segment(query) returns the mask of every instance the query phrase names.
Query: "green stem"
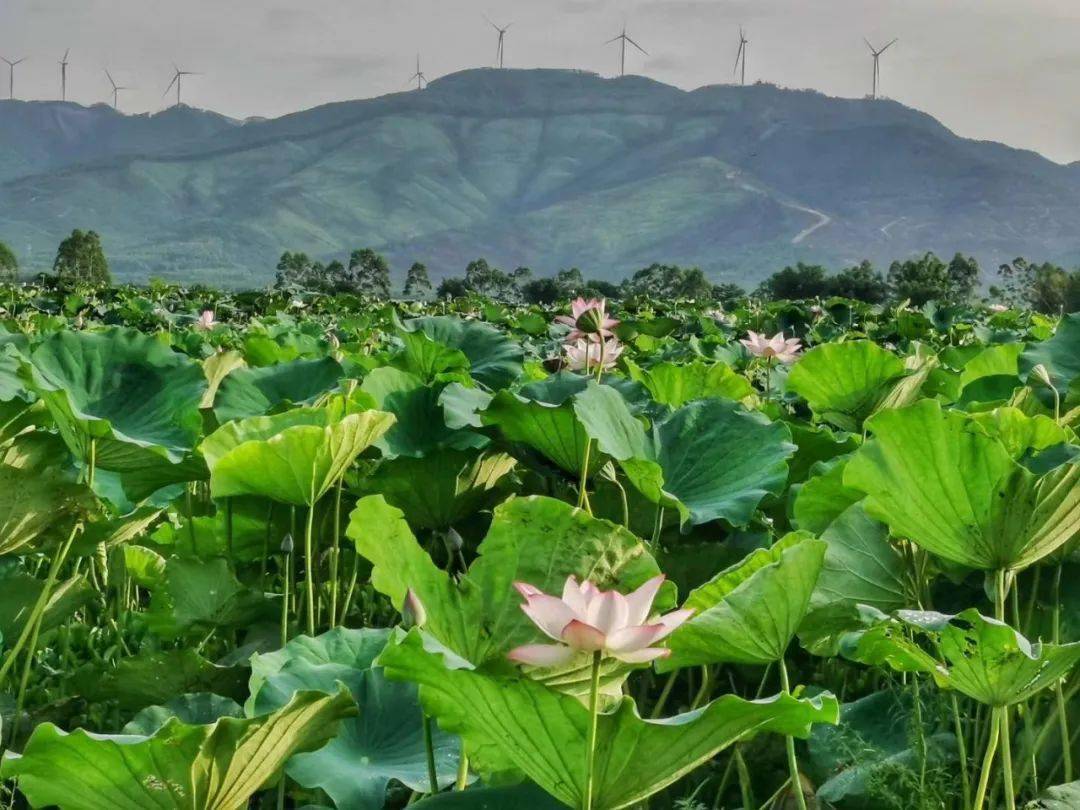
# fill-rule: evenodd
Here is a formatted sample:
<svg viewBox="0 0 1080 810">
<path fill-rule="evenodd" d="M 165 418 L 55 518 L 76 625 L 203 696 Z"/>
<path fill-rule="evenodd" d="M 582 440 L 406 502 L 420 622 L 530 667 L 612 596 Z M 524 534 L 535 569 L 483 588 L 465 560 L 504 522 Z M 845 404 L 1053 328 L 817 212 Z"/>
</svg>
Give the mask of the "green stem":
<svg viewBox="0 0 1080 810">
<path fill-rule="evenodd" d="M 316 562 L 314 552 L 314 518 L 315 510 L 313 502 L 308 508 L 305 532 L 305 575 L 307 632 L 311 636 L 315 636 L 315 593 L 314 570 Z"/>
<path fill-rule="evenodd" d="M 957 741 L 960 766 L 959 765 L 963 802 L 963 807 L 971 807 L 971 799 L 965 738 L 956 694 L 953 690 L 950 694 L 955 736 Z"/>
<path fill-rule="evenodd" d="M 1066 703 L 1064 696 L 1062 680 L 1058 679 L 1055 688 L 1056 705 L 1062 744 L 1062 751 L 1064 771 L 1064 783 L 1072 782 L 1073 770 L 1069 727 Z M 1055 644 L 1060 644 L 1061 593 L 1061 585 L 1063 569 L 1063 563 L 1059 562 L 1055 571 L 1053 586 L 1052 637 Z"/>
<path fill-rule="evenodd" d="M 1015 810 L 1015 792 L 1013 778 L 1009 717 L 1009 706 L 1003 706 L 997 709 L 1000 714 L 999 730 L 1002 753 L 1004 785 L 1005 800 L 1007 810 Z"/>
<path fill-rule="evenodd" d="M 588 438 L 584 452 L 579 480 L 579 492 L 577 504 L 577 508 L 584 508 L 587 502 L 587 486 L 588 468 L 590 463 L 590 459 L 592 444 L 592 439 Z"/>
<path fill-rule="evenodd" d="M 742 753 L 742 749 L 740 745 L 736 743 L 734 752 L 742 802 L 744 808 L 754 808 L 755 804 L 752 786 L 752 782 L 749 771 Z"/>
<path fill-rule="evenodd" d="M 982 810 L 989 785 L 989 779 L 999 738 L 999 731 L 1000 719 L 999 708 L 992 708 L 990 723 L 990 731 L 982 764 L 979 781 L 974 801 L 972 805 L 973 810 Z"/>
<path fill-rule="evenodd" d="M 433 795 L 439 792 L 433 743 L 432 724 L 431 718 L 425 714 L 423 716 L 423 736 L 426 754 L 429 785 L 429 793 Z"/>
<path fill-rule="evenodd" d="M 337 613 L 339 586 L 339 565 L 341 510 L 343 479 L 338 479 L 335 496 L 333 537 L 330 561 L 330 608 L 329 613 L 331 626 L 336 626 L 339 622 Z"/>
<path fill-rule="evenodd" d="M 655 705 L 654 706 L 650 715 L 650 719 L 658 719 L 662 713 L 668 699 L 671 693 L 677 678 L 678 670 L 676 669 L 669 674 Z"/>
<path fill-rule="evenodd" d="M 657 547 L 662 530 L 664 515 L 664 507 L 658 503 L 656 509 L 654 521 L 654 525 L 650 544 L 653 549 Z"/>
<path fill-rule="evenodd" d="M 806 802 L 799 771 L 795 747 L 794 738 L 790 735 L 785 735 L 785 741 L 790 778 L 791 788 L 795 795 L 798 810 L 807 810 Z M 782 656 L 779 661 L 779 668 L 783 693 L 787 696 L 791 694 L 789 679 L 785 661 Z"/>
<path fill-rule="evenodd" d="M 920 694 L 918 673 L 915 672 L 912 679 L 914 710 L 919 760 L 919 791 L 920 795 L 924 794 L 927 760 L 927 750 L 924 730 L 921 695 Z"/>
<path fill-rule="evenodd" d="M 455 790 L 460 791 L 464 790 L 467 785 L 469 769 L 469 760 L 464 748 L 464 744 L 462 741 L 461 751 L 459 757 L 459 764 L 455 786 Z"/>
<path fill-rule="evenodd" d="M 285 564 L 282 607 L 281 610 L 281 646 L 284 647 L 288 641 L 288 623 L 290 599 L 289 591 L 292 578 L 291 570 L 292 568 L 292 552 L 285 554 Z"/>
<path fill-rule="evenodd" d="M 585 770 L 585 783 L 582 804 L 582 810 L 592 810 L 594 779 L 595 755 L 598 720 L 600 668 L 603 653 L 599 651 L 594 651 L 591 670 L 589 708 L 590 720 L 587 740 Z"/>
<path fill-rule="evenodd" d="M 234 529 L 233 500 L 232 496 L 225 499 L 226 519 L 226 527 L 227 553 L 230 560 L 234 559 Z"/>
</svg>

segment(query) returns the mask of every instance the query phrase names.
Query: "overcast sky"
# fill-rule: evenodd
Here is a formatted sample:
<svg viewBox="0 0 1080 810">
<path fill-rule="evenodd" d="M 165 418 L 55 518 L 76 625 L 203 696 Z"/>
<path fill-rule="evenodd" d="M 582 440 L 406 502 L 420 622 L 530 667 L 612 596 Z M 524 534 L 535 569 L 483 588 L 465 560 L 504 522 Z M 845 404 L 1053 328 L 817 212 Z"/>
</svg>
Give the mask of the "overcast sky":
<svg viewBox="0 0 1080 810">
<path fill-rule="evenodd" d="M 483 17 L 512 26 L 505 39 L 507 67 L 574 67 L 611 75 L 618 71 L 618 46 L 603 44 L 627 23 L 628 32 L 649 54 L 628 53 L 627 70 L 688 89 L 731 80 L 740 22 L 750 38 L 747 78 L 855 98 L 869 92 L 872 62 L 862 36 L 879 46 L 896 36 L 899 40 L 882 58 L 882 94 L 930 113 L 962 135 L 1033 149 L 1062 162 L 1080 160 L 1080 0 L 291 0 L 0 0 L 0 57 L 28 59 L 15 70 L 17 98 L 55 98 L 60 95 L 58 60 L 70 46 L 68 98 L 87 104 L 108 100 L 111 90 L 103 71 L 107 66 L 118 83 L 134 87 L 121 95 L 121 108 L 129 113 L 161 109 L 174 61 L 184 69 L 203 72 L 184 81 L 184 102 L 238 117 L 278 115 L 334 100 L 368 97 L 405 89 L 418 50 L 428 78 L 494 62 L 496 34 Z M 7 66 L 0 63 L 0 92 L 7 89 Z"/>
</svg>

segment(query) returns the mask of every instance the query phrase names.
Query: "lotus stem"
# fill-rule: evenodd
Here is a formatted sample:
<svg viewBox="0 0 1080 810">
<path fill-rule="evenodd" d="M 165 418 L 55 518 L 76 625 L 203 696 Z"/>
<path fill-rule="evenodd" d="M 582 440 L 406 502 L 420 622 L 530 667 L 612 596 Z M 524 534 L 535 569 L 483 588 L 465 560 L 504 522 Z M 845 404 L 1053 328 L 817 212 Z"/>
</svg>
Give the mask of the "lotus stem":
<svg viewBox="0 0 1080 810">
<path fill-rule="evenodd" d="M 339 622 L 337 611 L 339 588 L 339 567 L 341 511 L 343 479 L 339 478 L 336 486 L 332 545 L 329 562 L 330 570 L 330 604 L 329 613 L 331 626 L 337 626 Z"/>
<path fill-rule="evenodd" d="M 227 552 L 230 562 L 234 557 L 234 526 L 233 513 L 234 501 L 233 497 L 226 497 L 225 502 L 226 534 L 227 546 Z"/>
<path fill-rule="evenodd" d="M 592 444 L 592 439 L 588 437 L 584 451 L 579 481 L 579 491 L 577 505 L 578 508 L 586 508 L 587 502 L 587 480 Z"/>
<path fill-rule="evenodd" d="M 971 807 L 971 797 L 968 773 L 968 765 L 965 738 L 956 694 L 953 690 L 950 694 L 951 709 L 954 725 L 954 732 L 957 741 L 960 770 L 961 787 L 964 807 Z"/>
<path fill-rule="evenodd" d="M 589 705 L 590 721 L 586 745 L 585 782 L 582 800 L 582 810 L 592 810 L 593 802 L 595 755 L 598 721 L 600 668 L 602 659 L 602 651 L 595 651 L 592 658 Z"/>
<path fill-rule="evenodd" d="M 424 742 L 427 762 L 427 766 L 429 785 L 429 793 L 433 795 L 439 792 L 435 758 L 434 753 L 431 719 L 425 712 L 422 723 Z"/>
<path fill-rule="evenodd" d="M 743 803 L 743 807 L 750 808 L 754 807 L 755 803 L 750 773 L 743 756 L 741 746 L 736 743 L 734 755 L 739 781 L 741 799 Z"/>
<path fill-rule="evenodd" d="M 1071 736 L 1069 730 L 1066 702 L 1063 691 L 1062 681 L 1060 678 L 1055 685 L 1055 693 L 1059 725 L 1061 734 L 1064 775 L 1064 783 L 1072 782 L 1073 768 L 1071 750 Z M 1052 616 L 1052 637 L 1055 644 L 1060 644 L 1061 592 L 1061 585 L 1063 569 L 1063 563 L 1059 562 L 1055 570 L 1053 585 L 1053 596 L 1054 604 Z"/>
<path fill-rule="evenodd" d="M 982 810 L 985 800 L 989 783 L 989 779 L 999 738 L 1000 710 L 995 706 L 991 712 L 990 725 L 990 732 L 988 736 L 985 752 L 981 768 L 980 776 L 975 798 L 972 806 L 973 810 Z"/>
<path fill-rule="evenodd" d="M 310 636 L 315 636 L 315 593 L 314 570 L 316 563 L 314 552 L 314 498 L 308 508 L 305 531 L 305 546 L 304 550 L 305 560 L 306 619 L 307 631 Z"/>
<path fill-rule="evenodd" d="M 795 796 L 798 810 L 807 810 L 806 802 L 799 771 L 794 741 L 794 737 L 790 735 L 785 735 L 785 742 L 790 778 L 790 784 Z M 785 661 L 782 656 L 778 661 L 783 693 L 787 696 L 791 694 L 789 679 Z"/>
<path fill-rule="evenodd" d="M 464 748 L 464 742 L 462 741 L 461 751 L 459 757 L 459 764 L 457 776 L 455 783 L 455 791 L 463 791 L 467 785 L 469 768 L 469 760 Z"/>
<path fill-rule="evenodd" d="M 999 730 L 1002 753 L 1005 802 L 1007 810 L 1015 810 L 1015 793 L 1013 776 L 1009 716 L 1009 706 L 1003 706 L 996 709 L 1000 714 Z"/>
</svg>

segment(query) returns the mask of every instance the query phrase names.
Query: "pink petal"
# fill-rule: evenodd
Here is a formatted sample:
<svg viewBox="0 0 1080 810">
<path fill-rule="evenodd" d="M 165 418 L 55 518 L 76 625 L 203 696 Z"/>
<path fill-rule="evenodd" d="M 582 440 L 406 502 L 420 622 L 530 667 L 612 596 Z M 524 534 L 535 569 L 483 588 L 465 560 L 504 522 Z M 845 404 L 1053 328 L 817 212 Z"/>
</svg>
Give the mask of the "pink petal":
<svg viewBox="0 0 1080 810">
<path fill-rule="evenodd" d="M 575 649 L 587 651 L 598 651 L 604 649 L 605 635 L 595 627 L 575 619 L 564 628 L 562 634 L 562 640 Z"/>
<path fill-rule="evenodd" d="M 534 595 L 541 594 L 543 591 L 528 583 L 518 581 L 513 583 L 515 588 L 521 595 L 527 599 Z"/>
<path fill-rule="evenodd" d="M 522 610 L 542 631 L 554 640 L 560 640 L 563 629 L 577 617 L 573 610 L 562 600 L 546 594 L 540 593 L 531 596 L 525 604 L 521 605 Z"/>
<path fill-rule="evenodd" d="M 589 602 L 586 618 L 587 622 L 605 635 L 610 634 L 627 626 L 629 607 L 626 597 L 617 591 L 601 592 Z"/>
<path fill-rule="evenodd" d="M 656 640 L 662 639 L 669 635 L 686 621 L 693 615 L 694 610 L 690 609 L 683 609 L 670 612 L 659 617 L 653 620 L 652 624 L 657 624 L 663 626 L 663 631 L 658 635 Z"/>
<path fill-rule="evenodd" d="M 625 653 L 614 654 L 614 657 L 626 663 L 643 663 L 670 655 L 671 651 L 666 648 L 646 648 L 641 650 Z"/>
<path fill-rule="evenodd" d="M 652 624 L 624 628 L 611 634 L 607 638 L 606 649 L 613 654 L 617 654 L 631 652 L 645 648 L 666 634 L 664 625 Z"/>
<path fill-rule="evenodd" d="M 513 661 L 534 666 L 546 667 L 559 666 L 567 663 L 574 658 L 574 650 L 569 647 L 562 645 L 533 644 L 520 646 L 508 652 L 508 658 Z"/>
<path fill-rule="evenodd" d="M 587 610 L 587 601 L 576 578 L 571 574 L 565 582 L 563 590 L 562 599 L 576 614 L 578 618 L 585 619 Z"/>
<path fill-rule="evenodd" d="M 645 624 L 658 591 L 666 579 L 665 574 L 659 574 L 643 584 L 634 591 L 626 596 L 629 612 L 627 621 L 628 625 L 640 625 Z"/>
</svg>

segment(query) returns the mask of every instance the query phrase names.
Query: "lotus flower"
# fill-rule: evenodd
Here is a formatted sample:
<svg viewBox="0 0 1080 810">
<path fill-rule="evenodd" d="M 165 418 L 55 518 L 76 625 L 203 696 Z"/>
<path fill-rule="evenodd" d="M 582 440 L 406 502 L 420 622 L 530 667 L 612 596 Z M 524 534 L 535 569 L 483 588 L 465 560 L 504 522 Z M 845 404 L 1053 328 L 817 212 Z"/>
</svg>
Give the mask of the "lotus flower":
<svg viewBox="0 0 1080 810">
<path fill-rule="evenodd" d="M 426 609 L 417 595 L 412 588 L 408 588 L 404 600 L 401 611 L 402 615 L 403 623 L 406 627 L 422 627 L 426 623 L 427 617 Z"/>
<path fill-rule="evenodd" d="M 1004 312 L 1008 310 L 1008 306 L 998 303 L 989 305 L 989 309 L 991 312 L 998 313 Z"/>
<path fill-rule="evenodd" d="M 659 616 L 650 616 L 653 601 L 665 579 L 664 575 L 655 576 L 627 596 L 615 591 L 602 591 L 587 580 L 579 584 L 572 574 L 567 578 L 561 598 L 549 595 L 526 583 L 518 582 L 514 585 L 526 600 L 521 607 L 528 617 L 558 644 L 534 644 L 517 647 L 508 654 L 511 660 L 530 665 L 548 667 L 569 663 L 579 651 L 602 653 L 628 663 L 644 663 L 670 654 L 670 650 L 652 645 L 669 635 L 692 615 L 693 610 L 678 610 Z"/>
<path fill-rule="evenodd" d="M 752 331 L 748 331 L 748 339 L 741 339 L 740 341 L 752 355 L 765 358 L 775 358 L 784 363 L 789 364 L 794 362 L 798 357 L 802 349 L 800 340 L 796 338 L 785 339 L 782 331 L 771 337 L 766 337 Z"/>
<path fill-rule="evenodd" d="M 209 310 L 203 310 L 195 324 L 195 328 L 203 330 L 212 330 L 217 323 L 215 319 L 215 311 L 207 309 Z"/>
<path fill-rule="evenodd" d="M 587 338 L 594 341 L 613 336 L 612 329 L 620 322 L 607 316 L 605 299 L 586 299 L 579 297 L 570 303 L 572 314 L 568 316 L 557 316 L 554 321 L 571 327 L 571 331 L 566 338 L 567 342 L 572 342 Z"/>
<path fill-rule="evenodd" d="M 580 339 L 564 346 L 570 369 L 591 371 L 600 368 L 601 364 L 604 369 L 610 369 L 614 366 L 624 347 L 613 337 L 601 343 Z"/>
</svg>

